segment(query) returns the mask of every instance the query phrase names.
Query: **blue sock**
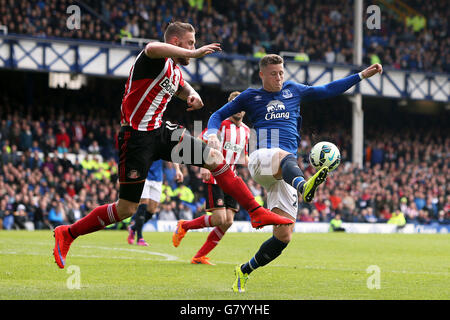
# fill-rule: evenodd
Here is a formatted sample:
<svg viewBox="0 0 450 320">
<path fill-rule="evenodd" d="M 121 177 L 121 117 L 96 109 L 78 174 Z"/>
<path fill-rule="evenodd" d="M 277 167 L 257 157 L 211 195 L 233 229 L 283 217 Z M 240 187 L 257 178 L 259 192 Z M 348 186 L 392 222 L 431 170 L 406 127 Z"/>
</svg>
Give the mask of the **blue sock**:
<svg viewBox="0 0 450 320">
<path fill-rule="evenodd" d="M 274 236 L 263 243 L 258 251 L 253 258 L 248 261 L 248 262 L 241 266 L 241 272 L 249 274 L 256 269 L 267 264 L 277 258 L 282 252 L 287 245 L 288 244 L 281 241 Z"/>
<path fill-rule="evenodd" d="M 305 183 L 304 174 L 298 165 L 297 160 L 294 155 L 290 154 L 283 158 L 280 164 L 282 171 L 283 180 L 287 183 L 295 188 L 298 192 L 303 193 L 303 186 Z"/>
</svg>

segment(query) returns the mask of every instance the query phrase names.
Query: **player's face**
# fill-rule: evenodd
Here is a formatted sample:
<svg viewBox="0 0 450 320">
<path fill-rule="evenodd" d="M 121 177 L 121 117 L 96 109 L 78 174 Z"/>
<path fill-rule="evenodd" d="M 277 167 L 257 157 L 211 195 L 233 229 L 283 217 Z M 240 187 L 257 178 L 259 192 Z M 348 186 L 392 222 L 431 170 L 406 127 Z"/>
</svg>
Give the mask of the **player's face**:
<svg viewBox="0 0 450 320">
<path fill-rule="evenodd" d="M 194 50 L 195 48 L 195 33 L 191 32 L 185 32 L 182 37 L 177 38 L 175 45 L 190 50 Z M 190 58 L 177 58 L 177 63 L 178 63 L 185 66 L 189 64 L 190 60 Z"/>
<path fill-rule="evenodd" d="M 233 115 L 232 116 L 233 119 L 237 122 L 243 121 L 242 120 L 245 114 L 245 111 L 241 111 L 243 112 L 239 112 Z"/>
<path fill-rule="evenodd" d="M 259 73 L 264 89 L 271 92 L 276 92 L 281 90 L 284 80 L 284 69 L 283 64 L 269 64 L 261 69 Z"/>
</svg>

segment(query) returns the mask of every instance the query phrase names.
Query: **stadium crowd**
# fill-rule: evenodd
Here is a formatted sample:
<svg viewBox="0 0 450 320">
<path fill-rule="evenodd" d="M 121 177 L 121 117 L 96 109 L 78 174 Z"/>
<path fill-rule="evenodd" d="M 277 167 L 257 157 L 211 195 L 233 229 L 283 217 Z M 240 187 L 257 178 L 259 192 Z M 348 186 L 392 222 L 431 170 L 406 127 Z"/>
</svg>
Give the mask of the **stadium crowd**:
<svg viewBox="0 0 450 320">
<path fill-rule="evenodd" d="M 72 223 L 87 214 L 98 205 L 115 201 L 118 195 L 117 166 L 117 138 L 122 80 L 91 80 L 90 85 L 80 90 L 49 89 L 39 75 L 33 76 L 34 90 L 17 80 L 21 76 L 15 73 L 14 81 L 5 81 L 12 73 L 5 75 L 0 82 L 0 221 L 3 229 L 18 228 L 53 228 L 59 224 Z M 317 192 L 314 202 L 300 205 L 297 221 L 316 221 L 327 222 L 339 212 L 344 222 L 386 222 L 394 212 L 403 211 L 407 222 L 426 224 L 435 223 L 450 224 L 450 153 L 450 138 L 446 133 L 449 115 L 428 117 L 421 115 L 391 113 L 388 118 L 378 110 L 368 114 L 365 126 L 365 168 L 359 168 L 351 163 L 351 127 L 343 110 L 346 98 L 338 98 L 331 103 L 327 101 L 314 104 L 314 109 L 303 104 L 302 146 L 299 150 L 299 164 L 308 177 L 313 173 L 307 158 L 311 146 L 318 141 L 331 140 L 337 144 L 342 153 L 342 163 Z M 184 183 L 176 184 L 173 164 L 165 163 L 162 202 L 156 218 L 169 220 L 195 217 L 203 213 L 203 189 L 199 168 L 183 165 Z M 189 128 L 194 119 L 201 119 L 205 125 L 210 113 L 226 101 L 226 92 L 218 93 L 209 88 L 200 92 L 205 102 L 205 109 L 192 112 L 179 112 L 186 106 L 175 98 L 166 112 L 167 119 L 183 124 Z M 260 203 L 264 204 L 266 199 L 265 190 L 251 179 L 248 169 L 240 166 L 238 172 Z M 235 220 L 248 220 L 248 213 L 241 209 Z M 326 113 L 321 112 L 322 108 L 328 108 Z"/>
<path fill-rule="evenodd" d="M 297 52 L 297 59 L 304 62 L 352 63 L 353 31 L 353 2 L 334 0 L 319 1 L 271 0 L 258 1 L 182 0 L 132 0 L 124 1 L 104 0 L 100 1 L 90 0 L 83 1 L 81 7 L 81 19 L 79 28 L 70 30 L 67 26 L 68 13 L 67 9 L 72 3 L 66 0 L 40 0 L 22 1 L 0 0 L 0 24 L 7 26 L 9 33 L 26 34 L 46 38 L 69 38 L 113 42 L 120 42 L 123 37 L 130 37 L 162 40 L 165 26 L 173 20 L 190 21 L 197 29 L 197 46 L 213 42 L 220 42 L 225 53 L 255 56 L 267 53 L 278 53 L 282 51 Z M 448 26 L 449 9 L 445 2 L 437 0 L 414 0 L 407 3 L 417 14 L 404 20 L 387 8 L 382 9 L 381 29 L 365 29 L 364 46 L 364 59 L 367 64 L 381 63 L 386 67 L 400 69 L 445 72 L 450 72 L 450 60 Z"/>
</svg>

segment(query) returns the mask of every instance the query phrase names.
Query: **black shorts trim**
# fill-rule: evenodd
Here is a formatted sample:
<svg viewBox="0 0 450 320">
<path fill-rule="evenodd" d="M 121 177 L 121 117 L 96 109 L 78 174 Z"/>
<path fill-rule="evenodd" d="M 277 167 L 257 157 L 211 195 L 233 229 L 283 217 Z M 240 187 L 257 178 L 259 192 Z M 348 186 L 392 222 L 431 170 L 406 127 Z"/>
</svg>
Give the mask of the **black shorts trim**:
<svg viewBox="0 0 450 320">
<path fill-rule="evenodd" d="M 144 181 L 136 182 L 126 182 L 120 183 L 119 192 L 119 199 L 122 199 L 133 202 L 138 204 L 140 201 L 145 182 L 145 179 Z"/>
<path fill-rule="evenodd" d="M 135 202 L 139 202 L 147 173 L 153 161 L 161 159 L 172 162 L 183 164 L 189 164 L 203 167 L 205 162 L 203 155 L 209 154 L 209 147 L 201 140 L 190 135 L 183 126 L 163 121 L 160 127 L 150 131 L 141 131 L 133 129 L 131 126 L 122 126 L 118 136 L 119 150 L 119 179 L 120 185 L 119 198 Z M 132 184 L 140 186 L 132 187 L 125 187 Z"/>
<path fill-rule="evenodd" d="M 226 195 L 218 185 L 214 184 L 205 183 L 204 194 L 205 192 L 205 210 L 210 211 L 221 208 L 231 209 L 236 212 L 239 210 L 239 206 L 236 200 L 227 194 Z"/>
</svg>

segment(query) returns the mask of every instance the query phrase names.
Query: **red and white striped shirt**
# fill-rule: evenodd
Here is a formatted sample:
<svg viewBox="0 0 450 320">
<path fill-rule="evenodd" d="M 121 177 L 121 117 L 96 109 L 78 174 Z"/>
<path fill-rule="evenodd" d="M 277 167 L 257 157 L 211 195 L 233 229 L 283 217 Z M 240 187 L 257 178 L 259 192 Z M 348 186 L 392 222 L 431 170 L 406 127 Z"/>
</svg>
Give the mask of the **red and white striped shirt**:
<svg viewBox="0 0 450 320">
<path fill-rule="evenodd" d="M 238 162 L 241 156 L 242 152 L 244 152 L 244 155 L 248 155 L 248 147 L 250 134 L 250 130 L 248 126 L 241 122 L 240 126 L 236 126 L 231 120 L 225 119 L 221 124 L 221 126 L 217 134 L 221 142 L 221 149 L 224 157 L 226 161 L 226 163 L 230 165 L 231 170 L 235 171 L 235 166 Z M 203 180 L 203 182 L 211 184 L 218 184 L 215 180 L 212 175 L 208 181 Z M 207 129 L 205 129 L 200 136 L 201 139 L 206 142 L 204 135 L 207 131 Z"/>
<path fill-rule="evenodd" d="M 184 82 L 181 70 L 174 62 L 171 58 L 150 59 L 143 50 L 138 55 L 131 69 L 126 85 L 121 107 L 121 123 L 131 125 L 135 130 L 144 131 L 150 131 L 159 128 L 162 123 L 162 117 L 167 105 L 180 86 L 184 86 Z"/>
</svg>

